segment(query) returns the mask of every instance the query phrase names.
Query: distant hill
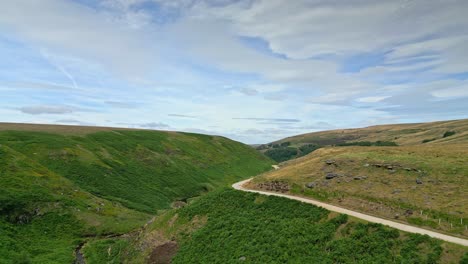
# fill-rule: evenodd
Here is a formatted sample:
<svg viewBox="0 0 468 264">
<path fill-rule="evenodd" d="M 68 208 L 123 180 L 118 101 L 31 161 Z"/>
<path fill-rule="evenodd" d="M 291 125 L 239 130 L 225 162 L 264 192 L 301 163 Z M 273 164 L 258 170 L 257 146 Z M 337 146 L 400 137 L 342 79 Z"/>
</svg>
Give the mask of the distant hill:
<svg viewBox="0 0 468 264">
<path fill-rule="evenodd" d="M 438 122 L 407 124 L 381 125 L 362 128 L 333 130 L 310 133 L 290 137 L 267 144 L 259 145 L 257 149 L 279 162 L 303 156 L 319 148 L 326 146 L 354 145 L 371 146 L 398 146 L 429 144 L 441 144 L 464 143 L 468 143 L 468 118 L 462 120 L 442 121 Z"/>
<path fill-rule="evenodd" d="M 0 124 L 0 263 L 72 263 L 74 249 L 89 237 L 114 236 L 128 232 L 142 226 L 159 210 L 183 204 L 193 197 L 267 170 L 271 167 L 272 161 L 246 145 L 221 137 L 187 133 L 92 127 L 15 124 Z"/>
</svg>

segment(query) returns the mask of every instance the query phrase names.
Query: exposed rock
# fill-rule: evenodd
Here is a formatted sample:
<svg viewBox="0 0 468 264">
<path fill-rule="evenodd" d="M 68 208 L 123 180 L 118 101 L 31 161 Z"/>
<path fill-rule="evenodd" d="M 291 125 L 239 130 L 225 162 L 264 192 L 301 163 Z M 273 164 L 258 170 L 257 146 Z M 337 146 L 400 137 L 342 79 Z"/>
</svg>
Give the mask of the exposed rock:
<svg viewBox="0 0 468 264">
<path fill-rule="evenodd" d="M 399 189 L 394 189 L 392 192 L 392 194 L 397 194 L 401 192 L 401 190 Z"/>
<path fill-rule="evenodd" d="M 355 180 L 363 180 L 367 178 L 367 176 L 356 176 L 352 178 Z"/>
<path fill-rule="evenodd" d="M 367 163 L 363 165 L 365 166 L 363 167 L 369 167 L 371 165 Z"/>
<path fill-rule="evenodd" d="M 391 175 L 392 174 L 396 173 L 396 170 L 392 169 L 388 171 Z"/>
<path fill-rule="evenodd" d="M 315 182 L 310 182 L 306 184 L 306 187 L 309 188 L 313 188 L 317 185 L 316 184 Z"/>
<path fill-rule="evenodd" d="M 181 208 L 185 206 L 186 204 L 186 202 L 182 201 L 176 201 L 172 203 L 171 206 L 173 208 Z"/>
<path fill-rule="evenodd" d="M 418 178 L 416 180 L 417 185 L 418 184 L 423 184 L 422 180 Z"/>
<path fill-rule="evenodd" d="M 239 261 L 245 261 L 246 259 L 246 257 L 245 256 L 241 256 L 239 259 Z"/>
<path fill-rule="evenodd" d="M 393 166 L 391 165 L 387 165 L 387 167 L 386 168 L 390 170 L 393 170 Z"/>
<path fill-rule="evenodd" d="M 414 169 L 407 167 L 403 169 L 407 171 L 412 171 Z"/>
<path fill-rule="evenodd" d="M 327 160 L 324 162 L 328 165 L 330 165 L 335 164 L 335 160 L 331 159 Z"/>
<path fill-rule="evenodd" d="M 394 216 L 395 219 L 398 219 L 399 218 L 399 214 L 397 212 Z"/>
<path fill-rule="evenodd" d="M 340 176 L 339 174 L 335 173 L 327 173 L 325 177 L 325 178 L 329 180 Z"/>
<path fill-rule="evenodd" d="M 281 193 L 287 192 L 291 189 L 290 188 L 287 182 L 279 181 L 273 181 L 269 182 L 266 182 L 257 184 L 257 187 L 261 189 L 264 189 L 268 191 L 283 192 Z"/>
</svg>

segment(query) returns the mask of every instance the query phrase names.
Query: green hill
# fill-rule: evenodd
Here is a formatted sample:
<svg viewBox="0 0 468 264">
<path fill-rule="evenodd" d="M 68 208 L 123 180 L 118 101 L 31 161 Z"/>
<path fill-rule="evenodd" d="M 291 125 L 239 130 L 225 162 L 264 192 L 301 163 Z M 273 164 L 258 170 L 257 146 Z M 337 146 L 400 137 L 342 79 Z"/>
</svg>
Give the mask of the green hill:
<svg viewBox="0 0 468 264">
<path fill-rule="evenodd" d="M 168 263 L 172 259 L 172 263 L 393 263 L 465 263 L 468 254 L 462 259 L 466 248 L 419 235 L 405 233 L 379 224 L 370 224 L 346 216 L 330 212 L 322 208 L 283 198 L 242 192 L 229 189 L 224 189 L 207 194 L 185 207 L 161 213 L 137 235 L 126 237 L 92 241 L 83 248 L 89 263 Z"/>
<path fill-rule="evenodd" d="M 30 262 L 35 263 L 71 263 L 74 259 L 73 250 L 88 237 L 113 236 L 131 231 L 143 225 L 160 209 L 170 208 L 173 203 L 182 203 L 209 190 L 218 188 L 269 169 L 272 162 L 250 147 L 222 137 L 184 133 L 103 128 L 9 124 L 0 124 L 0 202 L 0 263 Z"/>
</svg>

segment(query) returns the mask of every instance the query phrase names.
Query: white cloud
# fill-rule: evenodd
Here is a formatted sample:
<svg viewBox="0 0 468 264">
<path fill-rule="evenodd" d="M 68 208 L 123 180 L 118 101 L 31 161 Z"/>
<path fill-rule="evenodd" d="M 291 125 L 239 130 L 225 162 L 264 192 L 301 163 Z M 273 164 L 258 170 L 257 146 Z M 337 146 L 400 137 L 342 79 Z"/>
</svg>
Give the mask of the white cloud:
<svg viewBox="0 0 468 264">
<path fill-rule="evenodd" d="M 447 99 L 451 98 L 468 97 L 468 84 L 466 84 L 456 87 L 452 87 L 445 89 L 436 90 L 431 92 L 431 95 L 438 98 Z"/>
<path fill-rule="evenodd" d="M 39 105 L 35 106 L 27 106 L 18 108 L 18 111 L 19 110 L 23 113 L 34 115 L 45 114 L 63 114 L 72 113 L 78 110 L 77 108 L 68 106 L 56 105 Z"/>
<path fill-rule="evenodd" d="M 148 32 L 129 28 L 127 23 L 116 18 L 111 19 L 108 14 L 71 2 L 67 2 L 56 0 L 47 0 L 35 1 L 19 0 L 17 1 L 2 1 L 0 5 L 0 27 L 9 29 L 15 34 L 26 41 L 30 41 L 39 47 L 45 46 L 59 54 L 68 53 L 77 56 L 81 56 L 102 64 L 111 69 L 130 76 L 141 76 L 141 72 L 148 72 L 151 67 L 151 60 L 156 59 L 156 55 L 154 42 L 148 41 Z"/>
<path fill-rule="evenodd" d="M 379 102 L 385 99 L 391 97 L 389 96 L 371 96 L 367 97 L 362 97 L 355 100 L 359 102 L 370 103 L 374 103 Z"/>
</svg>

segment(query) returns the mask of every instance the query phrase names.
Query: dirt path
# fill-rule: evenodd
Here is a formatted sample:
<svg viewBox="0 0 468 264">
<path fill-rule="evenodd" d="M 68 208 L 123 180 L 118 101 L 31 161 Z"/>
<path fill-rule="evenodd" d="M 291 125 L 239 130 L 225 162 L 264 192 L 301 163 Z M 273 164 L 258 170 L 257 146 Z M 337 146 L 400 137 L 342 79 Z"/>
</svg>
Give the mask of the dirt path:
<svg viewBox="0 0 468 264">
<path fill-rule="evenodd" d="M 439 239 L 464 246 L 468 246 L 468 240 L 439 233 L 421 228 L 416 227 L 392 221 L 368 215 L 347 209 L 306 198 L 280 193 L 269 192 L 249 189 L 248 189 L 243 186 L 252 179 L 248 179 L 243 181 L 238 182 L 232 185 L 234 189 L 243 191 L 276 196 L 283 197 L 311 204 L 321 207 L 327 210 L 345 214 L 368 221 L 369 222 L 378 223 L 398 229 L 406 232 L 427 235 L 431 237 Z"/>
</svg>

